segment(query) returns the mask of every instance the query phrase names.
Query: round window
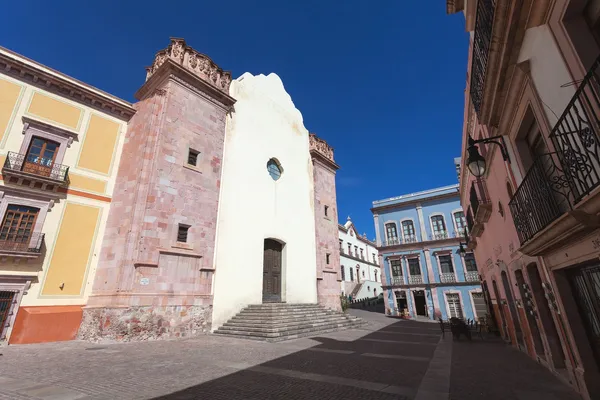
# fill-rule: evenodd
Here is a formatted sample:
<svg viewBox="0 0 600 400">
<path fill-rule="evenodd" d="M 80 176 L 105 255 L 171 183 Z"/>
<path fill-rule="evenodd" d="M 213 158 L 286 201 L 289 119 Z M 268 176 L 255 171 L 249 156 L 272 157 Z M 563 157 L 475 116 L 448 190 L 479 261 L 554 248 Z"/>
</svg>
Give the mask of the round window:
<svg viewBox="0 0 600 400">
<path fill-rule="evenodd" d="M 282 171 L 283 171 L 279 162 L 274 157 L 267 162 L 267 170 L 272 179 L 276 181 L 281 177 Z"/>
</svg>

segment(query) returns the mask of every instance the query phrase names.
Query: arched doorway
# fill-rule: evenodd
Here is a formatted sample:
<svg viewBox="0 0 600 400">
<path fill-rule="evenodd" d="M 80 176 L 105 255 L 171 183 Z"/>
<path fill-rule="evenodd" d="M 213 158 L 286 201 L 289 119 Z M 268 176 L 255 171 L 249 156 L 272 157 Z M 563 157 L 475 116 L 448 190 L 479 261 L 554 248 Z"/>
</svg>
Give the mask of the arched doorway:
<svg viewBox="0 0 600 400">
<path fill-rule="evenodd" d="M 501 328 L 502 336 L 505 340 L 509 340 L 510 342 L 510 337 L 508 334 L 507 326 L 502 303 L 502 300 L 499 294 L 496 281 L 492 279 L 492 284 L 494 293 L 496 300 L 498 313 L 501 319 Z"/>
<path fill-rule="evenodd" d="M 519 290 L 521 298 L 524 304 L 526 316 L 531 333 L 535 351 L 538 357 L 545 359 L 545 354 L 542 340 L 538 325 L 535 317 L 531 313 L 532 308 L 527 306 L 527 303 L 529 300 L 526 294 L 525 287 L 525 282 L 523 273 L 520 269 L 515 271 L 515 276 Z"/>
<path fill-rule="evenodd" d="M 554 323 L 549 305 L 545 297 L 544 290 L 542 286 L 542 281 L 537 264 L 535 263 L 530 263 L 526 268 L 535 302 L 537 307 L 539 316 L 543 327 L 551 354 L 553 363 L 555 368 L 566 368 L 565 361 L 565 356 L 560 341 L 557 328 Z"/>
<path fill-rule="evenodd" d="M 491 320 L 494 327 L 499 327 L 496 316 L 491 299 L 491 298 L 487 281 L 483 281 L 483 289 L 486 302 L 490 317 Z M 498 331 L 496 331 L 496 335 L 498 335 Z"/>
<path fill-rule="evenodd" d="M 501 277 L 508 305 L 516 335 L 518 344 L 523 346 L 524 342 L 523 335 L 517 310 L 515 304 L 510 284 L 508 280 L 508 276 L 506 272 L 502 270 Z"/>
<path fill-rule="evenodd" d="M 276 240 L 270 239 L 264 239 L 263 280 L 263 291 L 262 295 L 263 299 L 263 303 L 270 302 L 281 302 L 282 270 L 282 254 L 283 244 Z"/>
</svg>

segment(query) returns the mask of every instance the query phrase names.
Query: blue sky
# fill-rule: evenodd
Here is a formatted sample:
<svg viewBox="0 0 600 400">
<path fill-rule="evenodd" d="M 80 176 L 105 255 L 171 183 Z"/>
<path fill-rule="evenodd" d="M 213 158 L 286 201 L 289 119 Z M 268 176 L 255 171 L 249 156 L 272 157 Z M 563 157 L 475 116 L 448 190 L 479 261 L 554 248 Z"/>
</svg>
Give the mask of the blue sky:
<svg viewBox="0 0 600 400">
<path fill-rule="evenodd" d="M 340 223 L 350 215 L 360 231 L 374 238 L 371 201 L 455 183 L 457 179 L 452 158 L 459 156 L 467 62 L 468 39 L 462 14 L 446 16 L 444 0 L 378 0 L 374 1 L 342 0 L 170 1 L 105 0 L 101 2 L 26 0 L 7 2 L 0 17 L 0 45 L 10 49 L 127 100 L 134 101 L 133 95 L 145 79 L 144 67 L 151 64 L 155 52 L 167 46 L 169 37 L 184 37 L 189 45 L 206 54 L 236 77 L 247 71 L 254 74 L 275 72 L 281 77 L 287 90 L 302 113 L 306 128 L 325 139 L 335 148 L 336 162 L 341 166 L 336 180 Z"/>
</svg>

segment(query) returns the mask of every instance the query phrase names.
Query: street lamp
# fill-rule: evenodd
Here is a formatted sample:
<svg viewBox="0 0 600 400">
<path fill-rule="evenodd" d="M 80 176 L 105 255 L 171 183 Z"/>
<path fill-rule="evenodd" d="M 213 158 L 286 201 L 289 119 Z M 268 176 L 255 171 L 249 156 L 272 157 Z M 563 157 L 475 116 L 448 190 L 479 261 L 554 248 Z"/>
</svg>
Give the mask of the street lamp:
<svg viewBox="0 0 600 400">
<path fill-rule="evenodd" d="M 459 245 L 458 253 L 462 255 L 466 254 L 466 251 L 464 247 L 464 243 L 461 242 Z"/>
<path fill-rule="evenodd" d="M 497 136 L 475 140 L 469 135 L 468 143 L 466 164 L 471 174 L 478 178 L 484 175 L 486 171 L 486 160 L 479 152 L 478 146 L 475 146 L 479 143 L 493 143 L 500 146 L 501 153 L 504 161 L 510 162 L 509 156 L 506 147 L 503 136 Z"/>
</svg>

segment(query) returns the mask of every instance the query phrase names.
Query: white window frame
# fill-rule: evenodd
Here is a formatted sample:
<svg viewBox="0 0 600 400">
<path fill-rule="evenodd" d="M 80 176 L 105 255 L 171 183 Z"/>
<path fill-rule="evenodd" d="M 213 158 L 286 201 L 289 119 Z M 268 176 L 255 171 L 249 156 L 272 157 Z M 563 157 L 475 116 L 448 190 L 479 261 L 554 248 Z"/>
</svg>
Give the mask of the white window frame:
<svg viewBox="0 0 600 400">
<path fill-rule="evenodd" d="M 457 227 L 455 215 L 456 213 L 461 212 L 463 213 L 464 223 L 464 228 L 466 231 L 466 214 L 462 208 L 459 208 L 452 210 L 451 214 L 454 228 L 454 232 L 455 231 L 457 236 L 461 236 L 462 238 L 462 235 L 460 235 L 458 227 Z"/>
<path fill-rule="evenodd" d="M 408 276 L 412 276 L 410 269 L 408 260 L 411 259 L 417 259 L 418 261 L 420 273 L 421 273 L 420 276 L 423 276 L 423 272 L 422 267 L 420 261 L 420 255 L 418 254 L 413 254 L 405 256 L 406 262 L 406 267 Z"/>
<path fill-rule="evenodd" d="M 399 233 L 398 226 L 397 222 L 392 220 L 387 220 L 389 221 L 384 222 L 384 231 L 385 239 L 386 246 L 389 241 L 387 229 L 387 224 L 394 224 L 396 228 L 396 234 L 397 232 L 398 237 L 397 237 L 399 240 L 400 236 L 398 233 Z"/>
<path fill-rule="evenodd" d="M 399 260 L 400 262 L 400 270 L 402 275 L 401 276 L 403 284 L 406 284 L 406 280 L 403 267 L 403 263 L 402 260 L 403 256 L 397 255 L 399 256 L 392 256 L 388 257 L 388 264 L 390 269 L 390 273 L 391 283 L 393 284 L 394 275 L 393 274 L 393 269 L 391 263 L 392 261 Z"/>
<path fill-rule="evenodd" d="M 449 303 L 448 301 L 447 294 L 458 294 L 458 296 L 461 308 L 463 319 L 465 319 L 466 314 L 463 300 L 461 291 L 452 289 L 451 290 L 447 290 L 443 291 L 443 294 L 447 313 L 447 317 L 448 321 L 451 318 L 450 313 Z"/>
<path fill-rule="evenodd" d="M 449 255 L 451 259 L 453 267 L 453 271 L 455 276 L 455 283 L 459 282 L 457 274 L 457 270 L 451 250 L 441 250 L 443 251 L 438 251 L 434 252 L 434 256 L 436 257 L 438 272 L 439 272 L 439 283 L 442 284 L 453 284 L 451 283 L 443 283 L 442 280 L 441 275 L 442 277 L 441 263 L 439 257 L 441 255 Z"/>
<path fill-rule="evenodd" d="M 482 289 L 480 288 L 474 288 L 476 289 L 471 289 L 467 292 L 469 292 L 469 296 L 473 312 L 473 316 L 474 320 L 479 321 L 479 317 L 477 316 L 476 309 L 474 303 L 473 297 L 473 293 L 483 293 Z M 484 298 L 484 303 L 485 301 L 485 296 Z"/>
<path fill-rule="evenodd" d="M 434 212 L 429 215 L 429 218 L 432 240 L 439 240 L 441 239 L 436 239 L 434 238 L 435 232 L 433 226 L 433 217 L 437 216 L 441 216 L 444 224 L 446 234 L 448 235 L 448 239 L 450 236 L 448 230 L 448 226 L 444 213 L 438 212 Z"/>
<path fill-rule="evenodd" d="M 413 218 L 405 218 L 401 220 L 400 221 L 401 236 L 404 243 L 406 239 L 407 238 L 405 238 L 403 226 L 403 222 L 408 221 L 409 221 L 412 223 L 414 232 L 415 242 L 419 241 L 418 240 L 418 236 L 417 233 L 416 226 L 415 222 Z"/>
</svg>

